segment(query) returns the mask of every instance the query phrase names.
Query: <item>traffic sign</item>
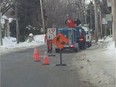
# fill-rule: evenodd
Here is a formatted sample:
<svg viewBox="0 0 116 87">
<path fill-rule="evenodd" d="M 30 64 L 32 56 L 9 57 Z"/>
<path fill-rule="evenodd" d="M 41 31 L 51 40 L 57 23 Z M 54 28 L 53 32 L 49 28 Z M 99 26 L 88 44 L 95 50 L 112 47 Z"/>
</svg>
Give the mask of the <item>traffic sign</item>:
<svg viewBox="0 0 116 87">
<path fill-rule="evenodd" d="M 56 38 L 56 28 L 48 28 L 47 31 L 47 39 L 50 40 L 52 40 L 55 36 Z"/>
<path fill-rule="evenodd" d="M 54 38 L 52 42 L 60 49 L 61 49 L 65 46 L 64 45 L 68 43 L 68 39 L 62 34 L 61 33 L 57 34 L 55 38 Z"/>
</svg>

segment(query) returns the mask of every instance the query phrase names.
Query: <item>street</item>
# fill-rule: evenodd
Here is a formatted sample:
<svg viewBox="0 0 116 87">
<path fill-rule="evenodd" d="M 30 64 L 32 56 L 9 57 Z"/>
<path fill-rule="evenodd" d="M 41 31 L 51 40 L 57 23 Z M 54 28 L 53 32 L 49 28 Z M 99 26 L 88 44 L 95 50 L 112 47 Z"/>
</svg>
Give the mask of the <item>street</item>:
<svg viewBox="0 0 116 87">
<path fill-rule="evenodd" d="M 0 87 L 116 87 L 116 0 L 0 0 Z"/>
<path fill-rule="evenodd" d="M 44 50 L 42 45 L 40 48 L 39 46 L 39 52 L 41 60 L 41 62 L 34 62 L 32 58 L 33 50 L 34 49 L 29 49 L 24 51 L 12 53 L 4 55 L 1 56 L 1 76 L 2 74 L 1 81 L 1 87 L 96 87 L 89 83 L 91 82 L 80 81 L 80 77 L 77 72 L 76 67 L 72 65 L 72 60 L 75 54 L 78 54 L 76 53 L 63 53 L 63 63 L 67 64 L 67 66 L 56 66 L 56 64 L 59 64 L 59 54 L 55 54 L 57 55 L 54 57 L 49 57 L 49 61 L 50 65 L 42 65 L 44 54 L 45 48 Z"/>
</svg>

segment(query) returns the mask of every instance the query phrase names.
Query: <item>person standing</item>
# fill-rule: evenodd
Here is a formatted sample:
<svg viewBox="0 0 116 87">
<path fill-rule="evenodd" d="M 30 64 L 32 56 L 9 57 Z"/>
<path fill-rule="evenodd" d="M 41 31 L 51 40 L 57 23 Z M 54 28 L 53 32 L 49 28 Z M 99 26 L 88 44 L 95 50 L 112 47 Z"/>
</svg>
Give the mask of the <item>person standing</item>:
<svg viewBox="0 0 116 87">
<path fill-rule="evenodd" d="M 52 40 L 49 40 L 47 36 L 47 33 L 46 33 L 44 38 L 44 42 L 47 43 L 47 48 L 49 54 L 52 50 Z"/>
<path fill-rule="evenodd" d="M 78 17 L 77 20 L 75 22 L 76 26 L 79 26 L 81 23 L 80 19 Z"/>
<path fill-rule="evenodd" d="M 65 23 L 67 27 L 71 28 L 75 28 L 76 27 L 75 23 L 69 14 L 68 16 L 67 14 L 67 19 Z"/>
</svg>

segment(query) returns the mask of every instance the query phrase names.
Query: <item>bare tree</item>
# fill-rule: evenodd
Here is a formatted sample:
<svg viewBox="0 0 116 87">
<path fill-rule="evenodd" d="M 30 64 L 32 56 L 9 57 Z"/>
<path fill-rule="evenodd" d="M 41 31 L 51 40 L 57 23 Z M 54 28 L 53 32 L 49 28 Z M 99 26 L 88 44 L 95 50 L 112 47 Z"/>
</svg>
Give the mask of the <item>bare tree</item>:
<svg viewBox="0 0 116 87">
<path fill-rule="evenodd" d="M 63 4 L 61 4 L 63 3 L 58 0 L 46 0 L 44 3 L 44 7 L 46 12 L 47 18 L 47 25 L 48 27 L 57 26 L 61 25 L 61 21 L 63 25 L 62 19 L 64 19 L 64 16 L 65 10 L 63 10 L 64 8 Z"/>
<path fill-rule="evenodd" d="M 44 6 L 47 16 L 47 20 L 48 18 L 47 22 L 47 26 L 50 27 L 54 26 L 59 27 L 60 27 L 64 26 L 66 18 L 66 15 L 69 14 L 71 15 L 73 19 L 77 18 L 78 16 L 79 20 L 80 18 L 83 24 L 85 22 L 85 18 L 84 11 L 85 11 L 84 7 L 85 9 L 84 4 L 84 0 L 66 0 L 68 1 L 60 0 L 44 0 Z"/>
<path fill-rule="evenodd" d="M 13 4 L 15 0 L 2 0 L 0 1 L 2 16 L 4 14 L 10 9 Z"/>
<path fill-rule="evenodd" d="M 0 21 L 2 16 L 2 15 L 8 11 L 8 9 L 10 9 L 14 1 L 15 0 L 0 0 Z M 1 24 L 1 20 L 0 22 L 0 45 L 2 45 L 2 37 Z"/>
</svg>

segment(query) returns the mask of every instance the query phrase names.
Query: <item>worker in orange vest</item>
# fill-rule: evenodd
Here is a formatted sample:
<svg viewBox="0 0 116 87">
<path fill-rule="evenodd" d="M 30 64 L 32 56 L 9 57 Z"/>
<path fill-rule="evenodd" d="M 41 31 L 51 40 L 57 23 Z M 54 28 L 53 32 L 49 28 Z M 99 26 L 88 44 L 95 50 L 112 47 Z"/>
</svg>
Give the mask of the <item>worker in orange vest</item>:
<svg viewBox="0 0 116 87">
<path fill-rule="evenodd" d="M 46 33 L 44 38 L 44 42 L 48 43 L 47 44 L 48 53 L 49 52 L 53 51 L 52 50 L 52 40 L 49 40 L 47 37 L 47 33 Z"/>
<path fill-rule="evenodd" d="M 76 26 L 75 22 L 73 20 L 70 15 L 67 15 L 67 19 L 65 23 L 67 27 L 71 28 L 75 28 Z"/>
</svg>

